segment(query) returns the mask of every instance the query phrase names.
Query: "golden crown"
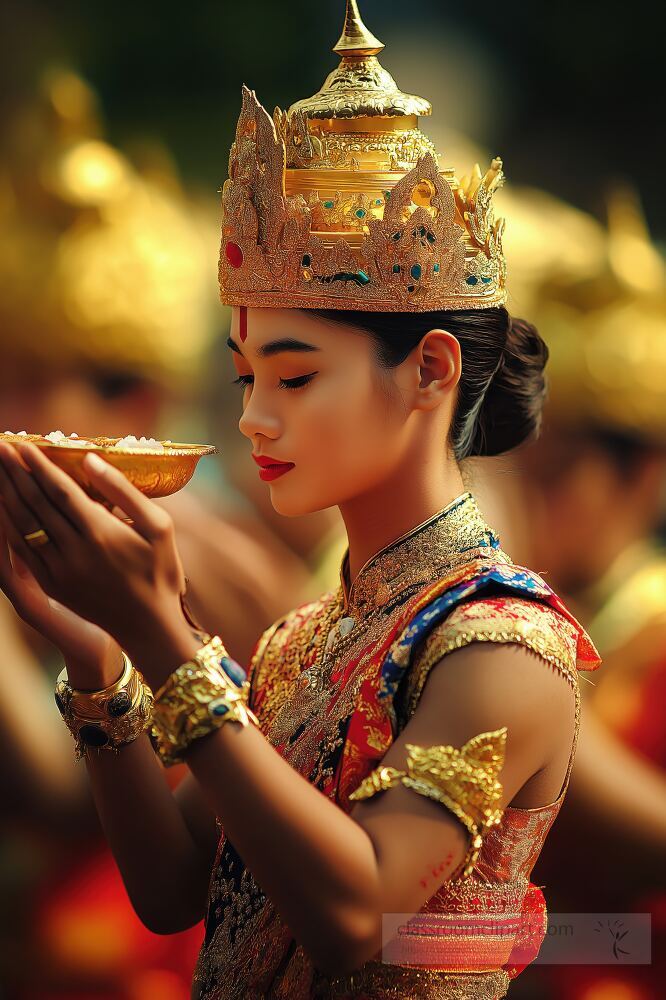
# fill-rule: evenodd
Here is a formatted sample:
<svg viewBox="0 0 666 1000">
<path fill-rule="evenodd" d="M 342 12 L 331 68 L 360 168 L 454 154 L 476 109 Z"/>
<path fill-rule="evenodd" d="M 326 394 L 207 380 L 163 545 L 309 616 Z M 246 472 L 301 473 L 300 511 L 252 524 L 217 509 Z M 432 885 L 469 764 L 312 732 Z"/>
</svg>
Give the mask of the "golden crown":
<svg viewBox="0 0 666 1000">
<path fill-rule="evenodd" d="M 504 304 L 506 271 L 502 247 L 503 220 L 494 220 L 491 196 L 503 182 L 502 161 L 496 158 L 483 176 L 477 164 L 470 178 L 459 181 L 451 168 L 441 169 L 432 141 L 418 128 L 418 117 L 432 113 L 427 100 L 402 93 L 376 57 L 385 46 L 362 24 L 356 0 L 347 0 L 343 34 L 334 49 L 342 59 L 316 95 L 293 105 L 286 113 L 276 108 L 272 119 L 249 89 L 243 88 L 242 107 L 229 160 L 229 178 L 222 189 L 223 223 L 219 273 L 222 302 L 232 305 L 284 308 L 318 308 L 397 312 L 488 308 Z"/>
</svg>

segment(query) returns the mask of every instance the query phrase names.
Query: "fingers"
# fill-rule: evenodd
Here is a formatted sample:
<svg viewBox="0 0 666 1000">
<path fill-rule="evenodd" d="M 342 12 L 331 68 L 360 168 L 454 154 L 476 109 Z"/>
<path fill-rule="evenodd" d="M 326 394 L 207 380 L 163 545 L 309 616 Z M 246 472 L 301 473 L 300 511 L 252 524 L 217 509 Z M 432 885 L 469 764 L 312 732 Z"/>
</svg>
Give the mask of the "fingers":
<svg viewBox="0 0 666 1000">
<path fill-rule="evenodd" d="M 15 571 L 18 575 L 24 575 L 21 571 L 21 563 L 27 568 L 43 589 L 51 588 L 53 581 L 47 564 L 43 557 L 43 552 L 49 548 L 50 543 L 41 549 L 33 549 L 26 543 L 22 533 L 18 530 L 9 516 L 4 503 L 0 501 L 0 526 L 4 535 L 4 540 L 2 556 L 0 560 L 0 569 L 3 581 L 3 589 L 13 590 L 12 577 Z M 11 559 L 12 554 L 18 555 L 20 562 L 13 566 Z"/>
<path fill-rule="evenodd" d="M 29 475 L 37 486 L 45 501 L 35 512 L 44 518 L 52 516 L 58 519 L 53 525 L 55 532 L 62 531 L 64 544 L 74 540 L 72 535 L 67 532 L 67 525 L 75 532 L 89 535 L 100 514 L 99 505 L 90 499 L 74 479 L 46 457 L 40 449 L 31 444 L 17 446 L 20 454 L 30 471 Z M 42 522 L 48 533 L 51 534 L 48 525 Z"/>
<path fill-rule="evenodd" d="M 37 521 L 35 516 L 19 495 L 4 465 L 0 462 L 0 519 L 10 547 L 21 555 L 32 572 L 50 576 L 48 565 L 53 553 L 58 551 L 50 540 L 46 545 L 33 548 L 28 545 L 25 539 L 26 535 L 43 527 Z M 9 582 L 14 569 L 5 564 L 3 570 L 9 572 Z"/>
<path fill-rule="evenodd" d="M 0 489 L 6 504 L 9 516 L 23 536 L 40 528 L 46 531 L 52 543 L 59 549 L 64 551 L 74 541 L 75 529 L 62 511 L 55 508 L 34 477 L 24 466 L 13 448 L 0 444 Z"/>
<path fill-rule="evenodd" d="M 120 508 L 133 523 L 133 528 L 149 542 L 159 540 L 170 530 L 172 523 L 170 516 L 133 486 L 121 472 L 94 453 L 88 453 L 84 460 L 84 468 L 98 492 L 102 494 L 113 505 Z"/>
</svg>

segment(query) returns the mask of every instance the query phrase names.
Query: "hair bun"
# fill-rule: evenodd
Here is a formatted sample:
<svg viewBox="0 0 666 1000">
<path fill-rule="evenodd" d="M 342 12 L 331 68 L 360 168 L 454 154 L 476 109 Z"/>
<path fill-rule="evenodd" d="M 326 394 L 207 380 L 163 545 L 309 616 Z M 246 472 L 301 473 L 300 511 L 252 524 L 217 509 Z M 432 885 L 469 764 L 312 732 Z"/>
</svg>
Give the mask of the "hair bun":
<svg viewBox="0 0 666 1000">
<path fill-rule="evenodd" d="M 512 449 L 539 432 L 546 391 L 546 380 L 544 370 L 549 354 L 547 346 L 535 327 L 525 320 L 508 318 L 506 342 L 498 368 L 485 394 L 476 422 L 474 436 L 466 456 L 494 456 Z"/>
</svg>

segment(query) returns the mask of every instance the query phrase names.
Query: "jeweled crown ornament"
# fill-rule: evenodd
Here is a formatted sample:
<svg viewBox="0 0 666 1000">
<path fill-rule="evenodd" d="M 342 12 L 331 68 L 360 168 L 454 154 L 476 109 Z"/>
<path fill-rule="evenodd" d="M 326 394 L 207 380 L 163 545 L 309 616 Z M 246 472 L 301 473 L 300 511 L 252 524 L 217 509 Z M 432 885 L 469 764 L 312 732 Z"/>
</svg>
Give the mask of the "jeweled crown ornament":
<svg viewBox="0 0 666 1000">
<path fill-rule="evenodd" d="M 458 180 L 452 168 L 441 168 L 435 147 L 418 126 L 418 118 L 432 113 L 428 101 L 403 93 L 376 58 L 385 46 L 363 25 L 356 0 L 347 0 L 344 30 L 334 50 L 342 59 L 318 93 L 270 116 L 250 89 L 243 87 L 242 107 L 230 156 L 229 177 L 222 190 L 223 224 L 219 273 L 222 302 L 251 307 L 339 309 L 390 312 L 488 308 L 504 304 L 506 271 L 502 248 L 503 220 L 494 220 L 491 196 L 503 182 L 502 161 L 495 158 L 484 176 L 476 165 L 469 179 Z"/>
</svg>

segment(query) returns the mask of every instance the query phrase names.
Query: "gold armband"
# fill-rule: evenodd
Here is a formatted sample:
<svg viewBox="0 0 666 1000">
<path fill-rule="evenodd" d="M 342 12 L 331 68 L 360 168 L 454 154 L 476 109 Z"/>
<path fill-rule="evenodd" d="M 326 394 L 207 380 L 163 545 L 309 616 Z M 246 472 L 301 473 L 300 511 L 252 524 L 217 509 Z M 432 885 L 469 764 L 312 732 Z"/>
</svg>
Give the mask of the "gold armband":
<svg viewBox="0 0 666 1000">
<path fill-rule="evenodd" d="M 251 721 L 258 725 L 258 721 L 247 705 L 250 687 L 246 674 L 240 665 L 230 658 L 220 638 L 214 637 L 198 651 L 193 659 L 177 668 L 156 694 L 153 712 L 152 742 L 165 767 L 183 762 L 185 752 L 192 742 L 218 729 L 231 720 L 245 726 Z"/>
<path fill-rule="evenodd" d="M 406 744 L 407 754 L 406 772 L 387 766 L 381 766 L 371 773 L 349 797 L 354 801 L 365 800 L 400 783 L 420 794 L 439 802 L 451 811 L 464 825 L 471 835 L 471 841 L 463 863 L 462 877 L 468 877 L 477 861 L 484 833 L 493 826 L 499 824 L 503 811 L 499 806 L 503 790 L 498 775 L 504 765 L 507 727 L 479 734 L 457 749 L 449 745 L 426 747 Z"/>
<path fill-rule="evenodd" d="M 67 679 L 66 670 L 62 671 L 56 682 L 55 695 L 56 704 L 75 741 L 75 760 L 80 760 L 89 748 L 118 751 L 120 747 L 134 741 L 150 726 L 153 701 L 152 692 L 139 671 L 134 668 L 127 655 L 123 652 L 123 671 L 120 677 L 114 684 L 96 691 L 83 691 L 72 688 Z"/>
</svg>

